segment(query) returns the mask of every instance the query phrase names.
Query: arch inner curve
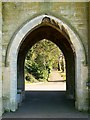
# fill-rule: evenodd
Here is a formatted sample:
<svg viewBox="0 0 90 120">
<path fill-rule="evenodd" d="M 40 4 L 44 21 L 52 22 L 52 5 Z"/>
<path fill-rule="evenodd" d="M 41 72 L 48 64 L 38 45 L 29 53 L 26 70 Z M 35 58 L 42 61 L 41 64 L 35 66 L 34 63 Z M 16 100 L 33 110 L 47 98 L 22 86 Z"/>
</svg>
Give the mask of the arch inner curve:
<svg viewBox="0 0 90 120">
<path fill-rule="evenodd" d="M 65 29 L 62 25 L 62 31 L 54 22 L 53 25 L 50 21 L 46 21 L 47 19 L 46 17 L 43 22 L 42 20 L 42 23 L 37 26 L 30 31 L 23 41 L 23 42 L 20 46 L 18 56 L 17 67 L 18 65 L 17 73 L 18 73 L 17 77 L 18 77 L 17 83 L 18 82 L 17 88 L 20 89 L 24 90 L 24 65 L 25 57 L 29 49 L 37 42 L 41 40 L 46 39 L 51 41 L 57 45 L 63 53 L 65 57 L 66 63 L 66 68 L 67 78 L 66 76 L 67 82 L 67 91 L 71 93 L 74 98 L 75 93 L 74 95 L 75 81 L 75 53 L 74 49 L 75 49 L 73 45 L 72 44 L 71 42 L 70 44 L 70 39 L 68 33 L 66 33 Z M 22 81 L 23 79 L 23 83 Z"/>
</svg>

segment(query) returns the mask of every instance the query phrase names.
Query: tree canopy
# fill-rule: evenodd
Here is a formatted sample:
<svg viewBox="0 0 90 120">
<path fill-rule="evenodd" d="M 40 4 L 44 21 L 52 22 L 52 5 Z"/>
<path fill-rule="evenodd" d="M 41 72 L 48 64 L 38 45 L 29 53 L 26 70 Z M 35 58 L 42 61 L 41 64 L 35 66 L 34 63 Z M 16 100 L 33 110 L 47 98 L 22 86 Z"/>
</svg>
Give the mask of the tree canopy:
<svg viewBox="0 0 90 120">
<path fill-rule="evenodd" d="M 26 56 L 25 63 L 25 73 L 26 79 L 32 81 L 32 82 L 36 80 L 40 81 L 47 80 L 48 80 L 49 75 L 52 69 L 58 69 L 59 58 L 62 53 L 58 47 L 52 42 L 48 40 L 44 39 L 45 40 L 42 40 L 38 42 L 33 46 L 31 48 L 28 52 Z"/>
</svg>

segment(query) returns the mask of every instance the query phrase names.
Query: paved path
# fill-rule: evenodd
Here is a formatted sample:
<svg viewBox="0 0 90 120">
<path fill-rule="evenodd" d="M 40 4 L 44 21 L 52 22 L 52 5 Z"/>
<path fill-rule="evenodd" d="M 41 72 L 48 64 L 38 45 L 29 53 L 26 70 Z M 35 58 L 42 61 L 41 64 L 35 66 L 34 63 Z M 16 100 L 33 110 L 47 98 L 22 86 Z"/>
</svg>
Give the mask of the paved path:
<svg viewBox="0 0 90 120">
<path fill-rule="evenodd" d="M 65 92 L 61 91 L 63 92 L 57 91 L 58 92 L 52 91 L 41 91 L 43 92 L 37 91 L 30 91 L 26 92 L 26 98 L 23 102 L 19 109 L 14 113 L 5 113 L 3 116 L 3 118 L 87 118 L 88 116 L 88 114 L 81 112 L 77 112 L 79 111 L 75 110 L 74 105 L 74 101 L 72 100 L 68 100 L 66 97 Z"/>
<path fill-rule="evenodd" d="M 52 69 L 50 76 L 49 81 L 54 81 L 55 82 L 59 81 L 63 81 L 63 77 L 61 77 L 60 72 L 61 71 L 53 70 Z"/>
</svg>

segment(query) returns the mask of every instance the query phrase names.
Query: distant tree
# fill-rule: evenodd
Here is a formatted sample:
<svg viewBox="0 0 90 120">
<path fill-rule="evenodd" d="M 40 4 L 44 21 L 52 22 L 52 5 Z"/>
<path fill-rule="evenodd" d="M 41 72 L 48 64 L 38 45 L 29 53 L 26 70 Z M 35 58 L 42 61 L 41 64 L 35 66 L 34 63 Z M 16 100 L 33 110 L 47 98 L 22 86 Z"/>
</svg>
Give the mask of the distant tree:
<svg viewBox="0 0 90 120">
<path fill-rule="evenodd" d="M 59 59 L 58 59 L 61 54 L 61 52 L 59 48 L 52 42 L 45 39 L 43 40 L 42 40 L 38 42 L 28 51 L 25 61 L 25 70 L 26 76 L 27 76 L 28 73 L 34 76 L 36 78 L 34 79 L 41 80 L 48 80 L 49 75 L 52 69 L 58 69 L 58 65 Z M 28 78 L 30 77 L 26 77 L 26 78 L 30 79 Z"/>
</svg>

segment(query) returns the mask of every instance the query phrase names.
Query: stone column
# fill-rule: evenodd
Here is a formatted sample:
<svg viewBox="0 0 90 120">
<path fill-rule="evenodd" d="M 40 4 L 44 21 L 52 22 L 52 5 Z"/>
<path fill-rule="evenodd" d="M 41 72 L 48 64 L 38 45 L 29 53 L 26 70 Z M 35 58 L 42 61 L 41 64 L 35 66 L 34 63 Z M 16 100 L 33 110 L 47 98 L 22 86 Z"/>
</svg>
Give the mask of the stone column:
<svg viewBox="0 0 90 120">
<path fill-rule="evenodd" d="M 2 92 L 3 96 L 3 105 L 4 111 L 10 111 L 10 68 L 8 67 L 4 67 L 3 70 L 3 94 Z"/>
<path fill-rule="evenodd" d="M 9 60 L 11 60 L 10 62 L 10 110 L 14 112 L 17 108 L 18 107 L 18 104 L 17 104 L 17 61 L 16 60 L 17 60 L 17 57 L 16 54 L 12 54 L 9 59 Z M 16 58 L 16 59 L 13 59 Z M 12 60 L 11 59 L 12 59 Z"/>
<path fill-rule="evenodd" d="M 87 66 L 83 64 L 82 58 L 79 57 L 81 57 L 79 53 L 76 63 L 76 74 L 75 78 L 76 76 L 75 84 L 76 84 L 75 88 L 76 94 L 76 98 L 75 107 L 80 111 L 87 111 L 88 109 L 88 90 L 86 84 L 86 83 L 88 79 L 88 67 Z M 80 66 L 80 67 L 77 66 L 81 65 Z"/>
<path fill-rule="evenodd" d="M 2 2 L 0 2 L 0 118 L 2 115 Z"/>
</svg>

